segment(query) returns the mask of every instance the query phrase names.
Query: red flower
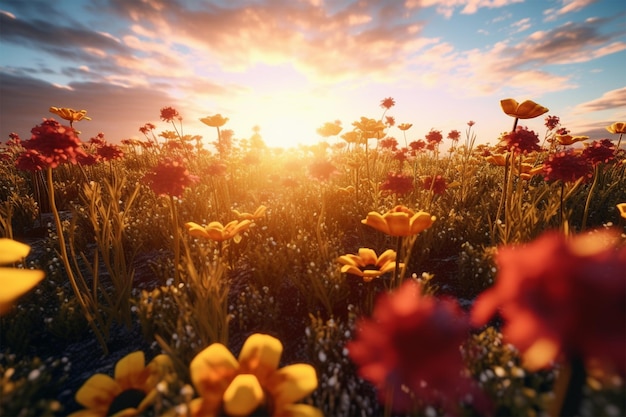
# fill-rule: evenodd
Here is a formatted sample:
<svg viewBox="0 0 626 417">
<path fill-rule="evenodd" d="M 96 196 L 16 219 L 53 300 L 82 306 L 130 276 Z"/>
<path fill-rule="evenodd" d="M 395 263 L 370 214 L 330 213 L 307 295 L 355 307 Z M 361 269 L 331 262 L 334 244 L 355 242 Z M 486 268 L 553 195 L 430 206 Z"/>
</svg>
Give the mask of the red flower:
<svg viewBox="0 0 626 417">
<path fill-rule="evenodd" d="M 443 137 L 441 131 L 431 129 L 429 133 L 426 135 L 426 139 L 429 143 L 430 144 L 440 144 L 443 139 Z"/>
<path fill-rule="evenodd" d="M 560 123 L 560 118 L 557 116 L 547 116 L 545 119 L 545 126 L 550 130 L 552 130 L 556 128 Z"/>
<path fill-rule="evenodd" d="M 427 176 L 423 181 L 422 185 L 423 189 L 428 190 L 432 190 L 433 194 L 440 194 L 438 195 L 444 194 L 447 188 L 446 180 L 440 175 L 437 175 L 433 180 L 433 176 Z"/>
<path fill-rule="evenodd" d="M 395 101 L 393 98 L 389 97 L 384 99 L 383 99 L 380 104 L 381 107 L 387 110 L 394 106 L 395 105 Z"/>
<path fill-rule="evenodd" d="M 227 171 L 227 166 L 223 163 L 218 161 L 214 161 L 207 165 L 207 166 L 203 171 L 205 175 L 210 177 L 213 176 L 223 176 L 225 175 Z"/>
<path fill-rule="evenodd" d="M 165 107 L 160 110 L 160 119 L 166 122 L 171 122 L 175 119 L 182 120 L 182 118 L 179 114 L 177 110 L 172 107 Z"/>
<path fill-rule="evenodd" d="M 422 294 L 420 285 L 412 280 L 408 280 L 394 292 L 381 294 L 377 300 L 371 319 L 362 319 L 357 323 L 356 338 L 347 345 L 350 358 L 358 367 L 359 376 L 375 384 L 381 401 L 390 401 L 394 410 L 399 412 L 412 410 L 416 402 L 440 405 L 452 413 L 459 400 L 470 393 L 479 394 L 472 385 L 470 380 L 462 376 L 464 365 L 459 346 L 467 339 L 470 323 L 454 299 L 439 299 Z M 475 400 L 481 395 L 474 395 Z"/>
<path fill-rule="evenodd" d="M 388 172 L 387 177 L 380 187 L 381 190 L 390 194 L 395 194 L 401 196 L 406 195 L 413 191 L 414 187 L 413 182 L 413 176 L 405 175 L 401 173 Z"/>
<path fill-rule="evenodd" d="M 584 359 L 598 359 L 603 363 L 611 362 L 622 375 L 626 370 L 626 310 L 626 247 L 616 248 L 617 237 L 607 232 L 594 232 L 569 239 L 557 232 L 549 232 L 525 246 L 511 246 L 500 249 L 496 259 L 499 271 L 495 286 L 480 295 L 475 302 L 472 312 L 472 320 L 477 325 L 484 325 L 498 310 L 506 323 L 503 332 L 505 338 L 522 352 L 529 368 L 538 369 L 549 365 L 561 352 L 568 357 L 578 356 Z"/>
<path fill-rule="evenodd" d="M 16 168 L 20 170 L 34 172 L 43 170 L 47 168 L 49 164 L 43 156 L 36 151 L 32 150 L 26 150 L 19 154 L 15 162 Z"/>
<path fill-rule="evenodd" d="M 79 164 L 83 166 L 89 166 L 94 165 L 100 161 L 99 155 L 87 154 L 83 156 L 78 156 L 77 159 L 78 164 Z"/>
<path fill-rule="evenodd" d="M 104 138 L 104 134 L 102 133 L 98 133 L 98 135 L 89 139 L 89 143 L 93 145 L 100 146 L 105 144 L 106 142 Z"/>
<path fill-rule="evenodd" d="M 418 152 L 423 150 L 426 146 L 426 145 L 425 141 L 421 140 L 416 140 L 418 141 L 413 141 L 409 143 L 409 147 L 410 147 L 414 154 Z"/>
<path fill-rule="evenodd" d="M 53 119 L 44 119 L 41 125 L 35 126 L 31 131 L 32 135 L 30 139 L 22 142 L 22 146 L 28 150 L 34 151 L 42 157 L 47 165 L 47 167 L 54 168 L 63 163 L 68 162 L 75 164 L 77 156 L 85 154 L 80 140 L 76 135 L 74 129 L 70 127 L 63 126 Z"/>
<path fill-rule="evenodd" d="M 386 119 L 385 123 L 390 126 L 394 126 L 395 124 L 395 118 L 392 116 L 386 116 L 385 119 Z"/>
<path fill-rule="evenodd" d="M 448 133 L 447 138 L 453 140 L 451 141 L 457 142 L 460 138 L 461 133 L 457 130 L 453 130 Z"/>
<path fill-rule="evenodd" d="M 608 139 L 603 139 L 599 141 L 595 141 L 590 144 L 586 144 L 586 146 L 581 155 L 588 160 L 593 166 L 595 166 L 601 163 L 607 163 L 615 159 L 615 152 L 616 146 Z"/>
<path fill-rule="evenodd" d="M 467 125 L 470 127 L 472 127 L 475 123 L 476 122 L 469 120 L 471 121 L 467 122 Z"/>
<path fill-rule="evenodd" d="M 97 151 L 97 155 L 104 161 L 108 161 L 116 159 L 122 159 L 124 155 L 123 151 L 117 146 L 112 144 L 103 144 L 102 146 L 98 147 Z"/>
<path fill-rule="evenodd" d="M 514 132 L 504 133 L 500 139 L 500 145 L 504 146 L 508 150 L 512 152 L 526 154 L 535 151 L 539 151 L 542 149 L 539 145 L 539 137 L 534 131 L 527 129 L 529 128 L 519 126 Z"/>
<path fill-rule="evenodd" d="M 336 168 L 331 162 L 324 160 L 318 160 L 309 165 L 308 169 L 309 175 L 320 181 L 324 181 L 328 180 L 331 176 L 337 172 Z"/>
<path fill-rule="evenodd" d="M 545 180 L 548 181 L 560 180 L 564 182 L 574 182 L 583 177 L 592 177 L 590 162 L 572 149 L 570 150 L 557 153 L 550 155 L 549 159 L 544 162 L 544 168 Z"/>
<path fill-rule="evenodd" d="M 169 158 L 167 158 L 156 166 L 154 170 L 148 173 L 144 177 L 148 182 L 153 191 L 158 195 L 163 196 L 174 196 L 178 197 L 182 196 L 185 188 L 198 181 L 197 177 L 189 174 L 182 161 Z"/>
<path fill-rule="evenodd" d="M 393 151 L 397 150 L 398 143 L 396 139 L 392 137 L 386 137 L 380 141 L 380 144 L 381 148 L 386 149 Z"/>
</svg>

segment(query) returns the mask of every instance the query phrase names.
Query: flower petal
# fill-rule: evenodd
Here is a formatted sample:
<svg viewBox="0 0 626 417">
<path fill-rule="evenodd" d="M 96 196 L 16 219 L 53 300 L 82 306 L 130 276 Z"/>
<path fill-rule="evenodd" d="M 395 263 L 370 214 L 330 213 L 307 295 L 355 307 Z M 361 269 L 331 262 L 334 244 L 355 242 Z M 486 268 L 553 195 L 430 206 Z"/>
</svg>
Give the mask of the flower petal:
<svg viewBox="0 0 626 417">
<path fill-rule="evenodd" d="M 235 377 L 223 395 L 224 409 L 229 416 L 245 416 L 249 415 L 259 407 L 264 402 L 264 395 L 263 390 L 256 376 L 249 374 L 240 374 Z"/>
<path fill-rule="evenodd" d="M 257 333 L 249 336 L 243 346 L 239 356 L 240 370 L 241 373 L 251 373 L 257 376 L 263 385 L 271 373 L 275 372 L 278 367 L 283 348 L 282 343 L 277 339 L 271 336 L 264 334 Z"/>
<path fill-rule="evenodd" d="M 303 404 L 291 404 L 282 409 L 282 415 L 285 417 L 323 417 L 323 413 L 317 408 L 309 405 Z"/>
<path fill-rule="evenodd" d="M 500 102 L 501 107 L 505 114 L 506 114 L 513 117 L 517 117 L 516 113 L 519 105 L 517 101 L 511 98 L 506 99 L 502 100 Z"/>
<path fill-rule="evenodd" d="M 376 212 L 371 212 L 367 214 L 366 219 L 361 221 L 362 223 L 367 225 L 373 228 L 386 234 L 389 234 L 390 232 L 387 222 L 380 213 Z"/>
<path fill-rule="evenodd" d="M 410 221 L 411 227 L 411 235 L 417 234 L 431 227 L 437 217 L 432 216 L 428 213 L 421 211 L 413 216 Z"/>
<path fill-rule="evenodd" d="M 289 404 L 296 402 L 304 398 L 315 390 L 319 386 L 315 369 L 310 364 L 295 364 L 281 368 L 273 375 L 268 383 L 268 389 L 272 395 L 278 410 Z"/>
<path fill-rule="evenodd" d="M 145 354 L 141 351 L 137 351 L 129 354 L 117 362 L 114 373 L 115 379 L 119 384 L 123 390 L 134 388 L 142 388 L 149 374 L 149 372 L 145 370 Z"/>
<path fill-rule="evenodd" d="M 392 236 L 409 236 L 411 232 L 409 224 L 409 217 L 407 213 L 403 212 L 388 212 L 383 216 L 388 226 L 389 231 L 388 234 Z"/>
<path fill-rule="evenodd" d="M 197 354 L 190 364 L 190 368 L 191 380 L 199 395 L 214 404 L 218 406 L 221 401 L 222 395 L 236 374 L 238 367 L 238 362 L 229 350 L 223 345 L 219 343 L 214 343 Z"/>
<path fill-rule="evenodd" d="M 30 246 L 20 242 L 11 239 L 5 238 L 0 238 L 0 264 L 7 264 L 20 261 L 27 256 L 30 251 Z"/>
<path fill-rule="evenodd" d="M 77 392 L 75 396 L 76 402 L 92 410 L 102 410 L 102 415 L 106 414 L 106 412 L 116 396 L 120 394 L 122 390 L 118 383 L 114 379 L 107 375 L 101 374 L 93 374 L 83 385 Z"/>
<path fill-rule="evenodd" d="M 44 272 L 40 270 L 31 270 L 11 268 L 0 268 L 0 286 L 2 290 L 0 293 L 0 315 L 8 311 L 14 301 L 37 285 L 45 276 Z"/>
</svg>

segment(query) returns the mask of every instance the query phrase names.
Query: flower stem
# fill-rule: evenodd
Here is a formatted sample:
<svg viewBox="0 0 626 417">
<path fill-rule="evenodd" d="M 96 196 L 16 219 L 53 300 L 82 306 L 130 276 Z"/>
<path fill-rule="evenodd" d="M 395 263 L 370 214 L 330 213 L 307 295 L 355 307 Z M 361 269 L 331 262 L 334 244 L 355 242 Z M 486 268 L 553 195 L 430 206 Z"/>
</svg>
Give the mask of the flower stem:
<svg viewBox="0 0 626 417">
<path fill-rule="evenodd" d="M 171 212 L 172 222 L 173 241 L 174 261 L 174 281 L 177 286 L 180 282 L 180 275 L 179 271 L 180 257 L 180 241 L 177 212 L 176 203 L 173 196 L 169 195 L 169 199 Z"/>
<path fill-rule="evenodd" d="M 592 195 L 596 185 L 598 181 L 599 173 L 599 165 L 594 166 L 594 178 L 591 186 L 588 193 L 585 205 L 581 227 L 581 231 L 585 230 L 588 217 L 588 212 Z"/>
<path fill-rule="evenodd" d="M 555 394 L 555 399 L 550 411 L 550 417 L 564 416 L 562 417 L 579 415 L 579 410 L 583 395 L 583 388 L 586 382 L 586 371 L 583 359 L 577 356 L 566 363 L 560 371 L 556 381 L 554 390 Z"/>
</svg>

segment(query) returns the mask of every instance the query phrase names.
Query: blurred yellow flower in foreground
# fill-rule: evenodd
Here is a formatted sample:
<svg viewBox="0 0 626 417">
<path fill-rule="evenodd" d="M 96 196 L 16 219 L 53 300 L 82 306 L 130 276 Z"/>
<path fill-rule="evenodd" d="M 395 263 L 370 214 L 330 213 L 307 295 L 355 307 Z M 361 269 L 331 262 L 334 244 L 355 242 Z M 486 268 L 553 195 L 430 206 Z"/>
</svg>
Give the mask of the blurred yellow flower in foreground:
<svg viewBox="0 0 626 417">
<path fill-rule="evenodd" d="M 199 119 L 199 120 L 205 124 L 211 127 L 221 127 L 230 119 L 224 117 L 220 114 L 215 114 L 217 115 L 209 116 Z"/>
<path fill-rule="evenodd" d="M 606 126 L 607 132 L 608 131 L 613 134 L 621 134 L 626 133 L 626 122 L 616 122 L 611 125 L 607 127 Z"/>
<path fill-rule="evenodd" d="M 615 207 L 617 207 L 620 213 L 621 217 L 626 219 L 626 203 L 620 203 Z"/>
<path fill-rule="evenodd" d="M 196 355 L 190 365 L 191 380 L 201 398 L 192 400 L 190 407 L 191 415 L 195 417 L 212 417 L 223 413 L 229 416 L 246 416 L 254 414 L 273 416 L 321 417 L 322 413 L 317 408 L 304 404 L 294 404 L 313 392 L 317 387 L 318 383 L 315 369 L 309 364 L 294 364 L 278 369 L 283 347 L 281 341 L 269 335 L 256 333 L 250 336 L 244 344 L 237 360 L 225 346 L 219 343 L 214 343 Z"/>
<path fill-rule="evenodd" d="M 520 119 L 529 119 L 537 117 L 549 111 L 549 109 L 536 103 L 533 101 L 529 100 L 519 103 L 515 100 L 510 98 L 509 99 L 505 99 L 500 102 L 502 110 L 508 115 Z"/>
<path fill-rule="evenodd" d="M 236 244 L 240 242 L 241 238 L 240 234 L 248 229 L 253 221 L 249 220 L 241 220 L 243 221 L 233 220 L 224 226 L 222 223 L 215 221 L 210 223 L 206 226 L 202 226 L 194 222 L 189 222 L 185 224 L 191 236 L 206 238 L 219 242 L 227 240 L 232 238 Z"/>
<path fill-rule="evenodd" d="M 22 295 L 30 290 L 44 278 L 44 272 L 40 270 L 35 270 L 0 267 L 0 287 L 3 289 L 0 292 L 0 315 L 8 311 L 15 300 Z M 31 249 L 28 245 L 6 238 L 0 238 L 0 265 L 8 264 L 20 261 L 27 256 Z"/>
<path fill-rule="evenodd" d="M 358 255 L 350 254 L 341 256 L 336 260 L 342 264 L 341 272 L 362 277 L 364 282 L 369 282 L 378 277 L 394 270 L 396 266 L 396 252 L 390 249 L 386 250 L 379 257 L 374 250 L 367 248 L 359 248 Z"/>
<path fill-rule="evenodd" d="M 267 209 L 265 205 L 261 205 L 253 212 L 255 213 L 240 212 L 237 210 L 233 209 L 232 212 L 237 216 L 239 220 L 256 220 L 261 218 L 265 216 L 266 209 Z"/>
<path fill-rule="evenodd" d="M 84 120 L 91 120 L 91 117 L 86 116 L 87 110 L 81 110 L 77 111 L 73 109 L 69 108 L 64 108 L 50 107 L 48 111 L 57 115 L 63 119 L 68 121 L 72 123 L 72 122 Z"/>
<path fill-rule="evenodd" d="M 421 211 L 416 213 L 404 206 L 396 206 L 383 215 L 377 212 L 372 212 L 368 213 L 366 219 L 362 220 L 361 222 L 391 236 L 411 236 L 419 233 L 431 227 L 436 218 L 428 213 Z"/>
<path fill-rule="evenodd" d="M 76 412 L 69 417 L 82 417 L 111 416 L 122 417 L 139 415 L 153 403 L 157 395 L 157 384 L 173 371 L 173 365 L 169 357 L 163 354 L 156 356 L 146 367 L 144 353 L 140 350 L 127 355 L 118 361 L 115 367 L 113 379 L 108 375 L 98 373 L 91 376 L 76 393 L 76 402 L 87 408 Z"/>
</svg>

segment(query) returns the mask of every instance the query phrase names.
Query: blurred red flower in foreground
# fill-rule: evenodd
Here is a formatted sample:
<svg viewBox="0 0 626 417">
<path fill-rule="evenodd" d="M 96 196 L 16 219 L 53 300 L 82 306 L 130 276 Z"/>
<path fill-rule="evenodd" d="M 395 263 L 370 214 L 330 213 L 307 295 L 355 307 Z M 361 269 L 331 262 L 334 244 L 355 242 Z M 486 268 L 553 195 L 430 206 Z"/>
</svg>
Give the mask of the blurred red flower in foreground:
<svg viewBox="0 0 626 417">
<path fill-rule="evenodd" d="M 30 139 L 22 142 L 22 146 L 27 150 L 38 154 L 44 162 L 46 167 L 55 168 L 59 165 L 66 162 L 77 163 L 77 156 L 85 156 L 86 154 L 82 147 L 82 143 L 76 134 L 73 128 L 69 127 L 63 126 L 53 119 L 45 119 L 41 124 L 34 127 L 31 131 L 32 134 Z"/>
<path fill-rule="evenodd" d="M 181 160 L 167 158 L 155 167 L 153 171 L 147 173 L 144 178 L 147 180 L 151 188 L 157 195 L 166 196 L 174 196 L 178 197 L 182 196 L 185 188 L 198 181 L 196 176 L 191 175 L 183 164 Z"/>
<path fill-rule="evenodd" d="M 623 376 L 626 369 L 626 274 L 626 246 L 617 247 L 617 236 L 607 232 L 594 232 L 569 239 L 556 232 L 548 232 L 533 242 L 522 246 L 511 246 L 500 249 L 496 259 L 499 270 L 496 284 L 477 298 L 472 311 L 472 319 L 475 325 L 483 325 L 498 311 L 506 323 L 503 332 L 505 338 L 522 352 L 527 367 L 532 370 L 548 366 L 562 353 L 568 358 L 596 359 L 605 364 L 612 364 Z"/>
<path fill-rule="evenodd" d="M 439 405 L 453 414 L 460 401 L 472 396 L 478 409 L 484 407 L 483 397 L 469 378 L 464 376 L 464 365 L 459 346 L 467 339 L 470 323 L 455 300 L 449 299 L 440 299 L 423 295 L 420 284 L 408 279 L 398 290 L 379 296 L 371 319 L 361 319 L 357 325 L 356 339 L 347 344 L 350 358 L 358 365 L 359 375 L 376 386 L 380 399 L 389 403 L 394 411 L 410 411 L 417 403 Z"/>
<path fill-rule="evenodd" d="M 549 159 L 544 162 L 544 172 L 546 181 L 551 181 L 560 180 L 564 182 L 574 182 L 583 177 L 591 177 L 592 175 L 590 162 L 584 157 L 570 149 L 570 150 L 560 152 L 550 155 Z"/>
</svg>

